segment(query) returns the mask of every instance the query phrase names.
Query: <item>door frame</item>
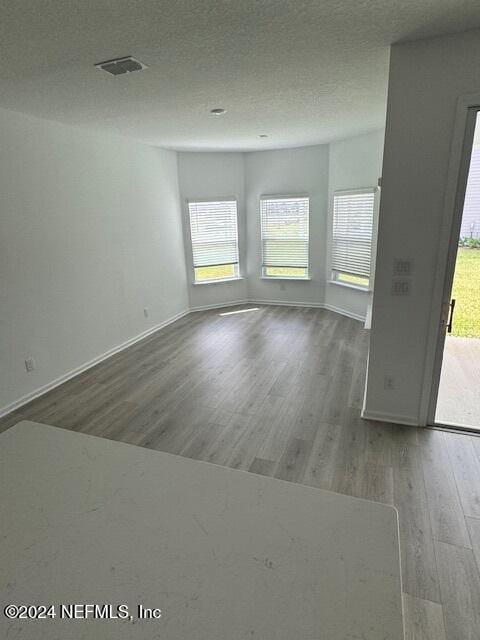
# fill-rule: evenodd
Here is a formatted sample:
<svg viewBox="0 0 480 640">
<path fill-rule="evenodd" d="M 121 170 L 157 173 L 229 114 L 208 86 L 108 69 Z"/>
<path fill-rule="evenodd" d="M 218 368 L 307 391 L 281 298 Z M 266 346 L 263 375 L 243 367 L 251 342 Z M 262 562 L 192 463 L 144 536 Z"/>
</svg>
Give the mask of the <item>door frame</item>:
<svg viewBox="0 0 480 640">
<path fill-rule="evenodd" d="M 458 99 L 445 195 L 444 217 L 437 261 L 437 274 L 433 294 L 430 320 L 429 347 L 425 367 L 423 391 L 420 412 L 422 423 L 430 426 L 469 430 L 459 425 L 443 425 L 435 422 L 435 416 L 443 357 L 450 304 L 463 211 L 467 183 L 477 115 L 480 111 L 480 94 L 465 96 Z"/>
</svg>

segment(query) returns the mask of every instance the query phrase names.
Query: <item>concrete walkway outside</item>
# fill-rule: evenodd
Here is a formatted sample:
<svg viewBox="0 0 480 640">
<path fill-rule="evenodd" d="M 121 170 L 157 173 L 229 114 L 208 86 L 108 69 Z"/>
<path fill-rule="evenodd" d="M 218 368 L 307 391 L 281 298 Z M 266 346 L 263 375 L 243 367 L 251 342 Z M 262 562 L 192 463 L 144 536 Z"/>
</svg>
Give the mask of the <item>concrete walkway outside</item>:
<svg viewBox="0 0 480 640">
<path fill-rule="evenodd" d="M 446 340 L 435 419 L 437 423 L 466 426 L 480 430 L 480 338 L 453 337 L 447 336 Z"/>
</svg>

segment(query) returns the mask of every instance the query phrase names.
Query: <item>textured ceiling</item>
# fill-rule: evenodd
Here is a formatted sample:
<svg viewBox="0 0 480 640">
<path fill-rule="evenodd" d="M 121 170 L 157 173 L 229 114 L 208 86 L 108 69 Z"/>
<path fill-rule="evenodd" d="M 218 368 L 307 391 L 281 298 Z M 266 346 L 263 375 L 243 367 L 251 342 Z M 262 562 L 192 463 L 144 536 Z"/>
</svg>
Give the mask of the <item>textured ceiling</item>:
<svg viewBox="0 0 480 640">
<path fill-rule="evenodd" d="M 220 149 L 239 150 L 288 147 L 322 143 L 379 128 L 384 125 L 389 45 L 393 42 L 480 27 L 480 2 L 473 0 L 209 0 L 0 0 L 0 106 L 53 120 L 117 132 L 151 144 L 180 149 Z M 146 71 L 114 77 L 96 69 L 94 63 L 130 54 L 150 66 Z M 224 116 L 213 116 L 208 111 L 217 106 L 228 110 Z"/>
</svg>

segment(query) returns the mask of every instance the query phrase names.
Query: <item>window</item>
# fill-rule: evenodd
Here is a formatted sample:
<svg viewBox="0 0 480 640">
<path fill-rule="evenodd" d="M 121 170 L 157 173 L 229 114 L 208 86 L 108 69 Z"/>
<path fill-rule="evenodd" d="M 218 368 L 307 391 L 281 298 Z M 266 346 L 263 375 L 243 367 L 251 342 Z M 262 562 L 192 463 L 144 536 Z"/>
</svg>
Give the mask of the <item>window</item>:
<svg viewBox="0 0 480 640">
<path fill-rule="evenodd" d="M 188 203 L 190 222 L 193 262 L 195 283 L 209 282 L 239 278 L 238 234 L 237 229 L 237 207 L 236 200 L 231 200 L 192 202 Z"/>
<path fill-rule="evenodd" d="M 299 197 L 286 197 L 265 197 L 261 199 L 261 230 L 262 252 L 262 275 L 266 277 L 308 279 L 309 247 L 309 198 L 305 196 Z"/>
<path fill-rule="evenodd" d="M 367 290 L 370 288 L 373 231 L 376 188 L 357 190 L 336 192 L 334 196 L 333 213 L 332 264 L 332 281 Z"/>
</svg>

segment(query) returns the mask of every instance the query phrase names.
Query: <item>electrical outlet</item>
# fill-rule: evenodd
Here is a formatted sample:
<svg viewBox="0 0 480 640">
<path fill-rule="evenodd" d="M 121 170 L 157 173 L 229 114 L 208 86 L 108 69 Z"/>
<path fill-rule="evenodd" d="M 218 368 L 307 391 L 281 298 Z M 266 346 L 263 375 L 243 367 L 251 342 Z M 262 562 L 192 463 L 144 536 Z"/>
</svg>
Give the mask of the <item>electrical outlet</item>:
<svg viewBox="0 0 480 640">
<path fill-rule="evenodd" d="M 392 283 L 392 296 L 409 296 L 411 291 L 411 284 L 410 280 L 406 279 L 394 279 Z"/>
<path fill-rule="evenodd" d="M 147 318 L 149 317 L 149 308 L 144 308 L 144 317 Z"/>
<path fill-rule="evenodd" d="M 25 367 L 27 372 L 31 372 L 36 369 L 36 365 L 35 361 L 33 357 L 30 357 L 25 360 Z"/>
<path fill-rule="evenodd" d="M 387 390 L 394 390 L 395 388 L 395 382 L 394 377 L 390 375 L 386 375 L 384 378 L 384 389 Z"/>
</svg>

